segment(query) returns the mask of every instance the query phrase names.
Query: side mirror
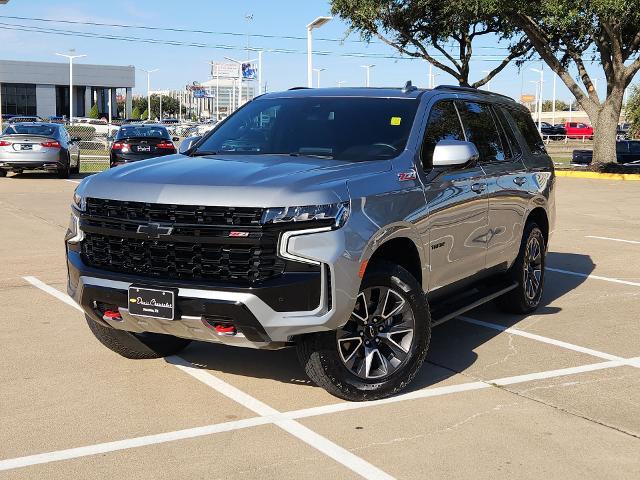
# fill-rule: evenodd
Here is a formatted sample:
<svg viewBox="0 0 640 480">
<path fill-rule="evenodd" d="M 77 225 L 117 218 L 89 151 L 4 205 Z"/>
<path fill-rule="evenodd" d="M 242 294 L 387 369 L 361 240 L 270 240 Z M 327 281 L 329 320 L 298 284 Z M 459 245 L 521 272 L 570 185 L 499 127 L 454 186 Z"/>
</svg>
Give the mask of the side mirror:
<svg viewBox="0 0 640 480">
<path fill-rule="evenodd" d="M 71 140 L 72 143 L 76 143 L 81 141 L 82 139 L 79 137 L 72 137 Z"/>
<path fill-rule="evenodd" d="M 469 142 L 453 140 L 441 140 L 436 145 L 433 156 L 433 167 L 462 166 L 477 161 L 479 157 L 479 153 L 476 147 L 473 143 Z"/>
<path fill-rule="evenodd" d="M 187 151 L 199 140 L 200 140 L 201 136 L 192 136 L 184 139 L 181 143 L 178 150 L 180 154 L 184 154 Z"/>
</svg>

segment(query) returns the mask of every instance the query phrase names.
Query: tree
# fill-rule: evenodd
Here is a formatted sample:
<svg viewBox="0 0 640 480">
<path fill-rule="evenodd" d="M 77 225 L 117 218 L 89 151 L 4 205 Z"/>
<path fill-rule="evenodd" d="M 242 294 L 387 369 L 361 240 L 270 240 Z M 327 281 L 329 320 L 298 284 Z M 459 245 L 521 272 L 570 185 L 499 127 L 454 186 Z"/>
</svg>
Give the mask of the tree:
<svg viewBox="0 0 640 480">
<path fill-rule="evenodd" d="M 136 105 L 135 109 L 134 107 L 131 114 L 131 118 L 135 120 L 139 120 L 141 116 L 141 114 L 139 109 Z"/>
<path fill-rule="evenodd" d="M 555 110 L 558 111 L 562 111 L 569 110 L 569 104 L 561 100 L 556 100 Z M 551 100 L 544 100 L 542 106 L 542 111 L 545 112 L 549 112 L 553 111 L 553 101 Z"/>
<path fill-rule="evenodd" d="M 623 102 L 624 92 L 640 68 L 640 0 L 594 0 L 579 2 L 572 0 L 535 0 L 527 2 L 515 2 L 503 0 L 501 9 L 506 17 L 525 34 L 540 57 L 561 79 L 587 114 L 594 128 L 594 142 L 593 167 L 600 170 L 605 163 L 616 160 L 616 133 Z M 587 66 L 589 60 L 594 60 L 603 68 L 606 79 L 606 95 L 598 95 L 591 75 Z M 571 73 L 572 66 L 578 73 L 577 80 Z"/>
<path fill-rule="evenodd" d="M 637 85 L 635 85 L 630 96 L 626 105 L 626 110 L 625 110 L 627 122 L 631 124 L 630 130 L 633 138 L 637 138 L 640 133 L 640 87 Z"/>
<path fill-rule="evenodd" d="M 99 117 L 98 105 L 96 104 L 94 104 L 91 109 L 89 113 L 89 118 L 96 119 L 100 118 Z"/>
<path fill-rule="evenodd" d="M 500 14 L 500 1 L 494 0 L 331 0 L 332 13 L 346 21 L 351 29 L 360 33 L 363 38 L 368 41 L 375 37 L 407 56 L 423 59 L 456 78 L 460 85 L 478 87 L 486 84 L 509 64 L 514 59 L 528 55 L 530 48 L 528 40 L 514 30 Z M 493 34 L 510 41 L 510 45 L 501 62 L 482 78 L 472 83 L 470 81 L 470 62 L 474 52 L 474 41 L 483 36 Z M 451 53 L 449 45 L 452 41 L 457 45 L 452 49 L 458 53 Z M 439 54 L 433 55 L 428 49 L 435 49 Z"/>
<path fill-rule="evenodd" d="M 148 120 L 149 118 L 149 114 L 147 109 L 146 108 L 140 116 L 140 119 L 143 120 Z"/>
</svg>

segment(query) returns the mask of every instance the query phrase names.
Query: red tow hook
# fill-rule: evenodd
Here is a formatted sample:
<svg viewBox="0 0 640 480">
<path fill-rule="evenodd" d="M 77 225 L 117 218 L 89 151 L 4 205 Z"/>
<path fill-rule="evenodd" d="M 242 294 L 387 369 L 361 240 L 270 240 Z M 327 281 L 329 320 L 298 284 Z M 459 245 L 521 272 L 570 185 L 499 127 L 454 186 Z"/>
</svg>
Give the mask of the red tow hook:
<svg viewBox="0 0 640 480">
<path fill-rule="evenodd" d="M 106 310 L 103 314 L 103 319 L 106 320 L 122 320 L 122 318 L 121 314 L 117 311 L 110 310 Z"/>
<path fill-rule="evenodd" d="M 235 326 L 231 325 L 216 324 L 218 325 L 213 326 L 217 333 L 224 335 L 227 335 L 232 336 L 236 334 L 236 330 Z"/>
</svg>

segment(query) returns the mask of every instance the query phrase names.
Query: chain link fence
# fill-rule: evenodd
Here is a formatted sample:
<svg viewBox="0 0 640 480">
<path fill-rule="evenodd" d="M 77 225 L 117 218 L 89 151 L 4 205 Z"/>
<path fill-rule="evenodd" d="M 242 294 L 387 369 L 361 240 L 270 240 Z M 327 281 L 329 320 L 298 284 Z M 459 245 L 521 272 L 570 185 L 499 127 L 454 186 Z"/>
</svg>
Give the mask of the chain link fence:
<svg viewBox="0 0 640 480">
<path fill-rule="evenodd" d="M 66 124 L 65 127 L 71 137 L 77 139 L 80 150 L 80 173 L 95 173 L 109 168 L 109 153 L 112 140 L 122 123 L 114 122 L 110 124 L 105 121 L 95 120 L 84 122 L 76 122 L 72 125 Z M 183 123 L 164 124 L 178 149 L 182 140 L 188 137 L 203 135 L 213 128 L 214 123 L 183 122 Z"/>
</svg>

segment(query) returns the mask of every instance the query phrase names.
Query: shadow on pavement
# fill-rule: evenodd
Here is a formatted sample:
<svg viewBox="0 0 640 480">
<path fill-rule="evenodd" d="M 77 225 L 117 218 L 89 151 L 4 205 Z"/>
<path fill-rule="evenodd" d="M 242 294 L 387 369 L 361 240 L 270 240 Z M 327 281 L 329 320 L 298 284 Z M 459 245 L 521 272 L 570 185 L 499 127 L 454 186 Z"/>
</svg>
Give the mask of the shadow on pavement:
<svg viewBox="0 0 640 480">
<path fill-rule="evenodd" d="M 19 180 L 20 179 L 39 179 L 43 178 L 56 179 L 58 178 L 56 173 L 54 173 L 43 171 L 27 171 L 29 172 L 15 173 L 9 173 L 6 178 Z M 81 180 L 87 177 L 96 174 L 94 173 L 82 173 L 78 174 L 73 174 L 69 176 L 69 180 Z"/>
<path fill-rule="evenodd" d="M 294 348 L 275 351 L 256 350 L 199 342 L 194 342 L 181 356 L 197 366 L 216 372 L 221 372 L 250 377 L 271 379 L 279 382 L 295 384 L 311 384 L 300 365 Z M 451 321 L 433 329 L 431 342 L 427 361 L 407 391 L 417 390 L 428 387 L 458 373 L 463 372 L 477 360 L 476 348 L 503 333 L 499 331 L 475 326 L 459 321 Z M 557 313 L 561 308 L 548 306 L 553 302 L 567 293 L 577 288 L 585 279 L 581 277 L 557 274 L 547 274 L 542 302 L 535 315 Z M 590 274 L 595 266 L 589 256 L 576 254 L 550 252 L 547 258 L 547 266 L 571 270 L 585 274 Z M 472 311 L 468 315 L 481 314 L 488 321 L 507 327 L 515 326 L 527 316 L 506 314 L 499 311 L 493 304 L 489 303 Z"/>
</svg>

